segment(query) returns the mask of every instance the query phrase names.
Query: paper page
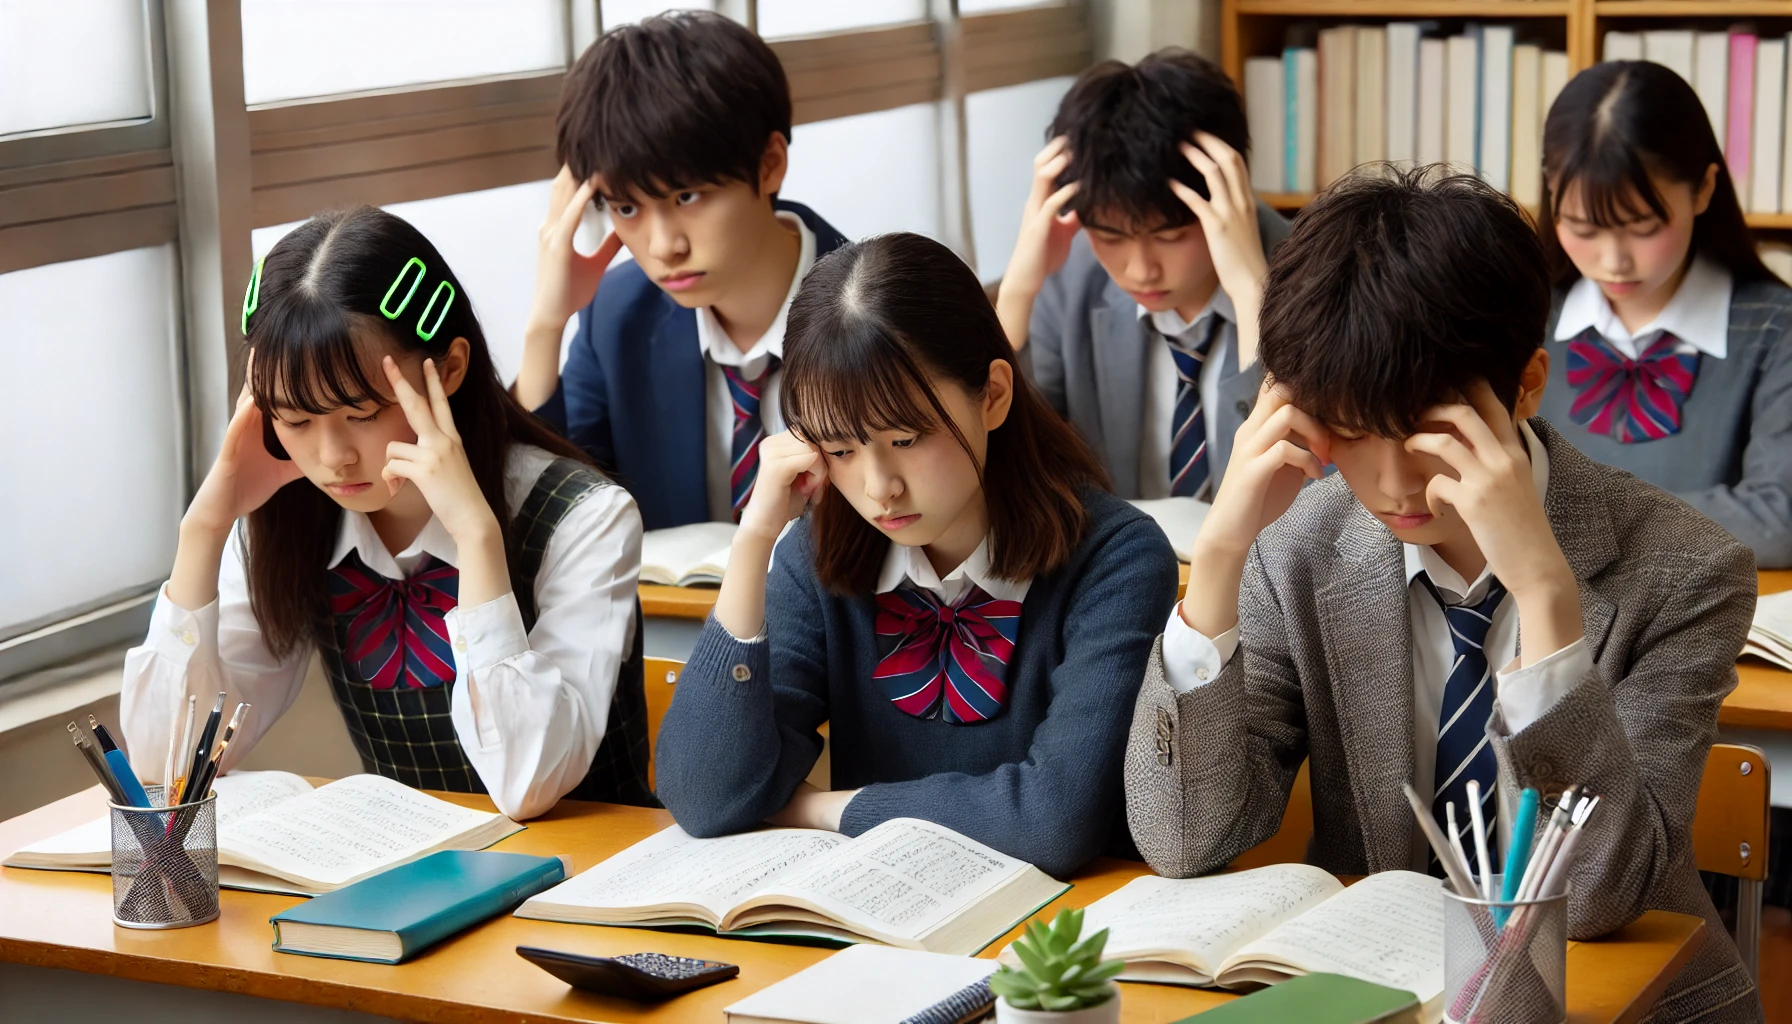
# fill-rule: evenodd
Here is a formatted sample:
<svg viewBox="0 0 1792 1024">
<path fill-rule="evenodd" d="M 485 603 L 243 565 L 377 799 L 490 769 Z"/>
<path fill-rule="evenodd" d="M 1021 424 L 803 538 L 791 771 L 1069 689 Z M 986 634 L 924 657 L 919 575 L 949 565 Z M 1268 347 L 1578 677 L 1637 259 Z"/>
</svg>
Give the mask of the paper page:
<svg viewBox="0 0 1792 1024">
<path fill-rule="evenodd" d="M 1164 532 L 1177 558 L 1183 562 L 1190 562 L 1195 540 L 1211 505 L 1189 497 L 1169 497 L 1171 498 L 1131 500 L 1130 504 L 1153 518 Z"/>
<path fill-rule="evenodd" d="M 1261 939 L 1248 943 L 1229 959 L 1233 962 L 1256 960 L 1289 965 L 1308 972 L 1331 972 L 1415 993 L 1422 1003 L 1432 1001 L 1444 988 L 1444 913 L 1441 880 L 1408 871 L 1389 871 L 1370 876 L 1308 912 L 1282 924 Z"/>
<path fill-rule="evenodd" d="M 237 819 L 269 808 L 312 790 L 311 785 L 300 776 L 280 771 L 238 771 L 215 779 L 212 789 L 217 795 L 217 823 L 220 828 Z M 34 863 L 50 858 L 73 858 L 84 864 L 109 865 L 111 846 L 110 818 L 107 814 L 62 833 L 23 848 L 15 855 Z"/>
<path fill-rule="evenodd" d="M 849 841 L 836 833 L 805 829 L 773 829 L 710 839 L 695 839 L 674 825 L 529 900 L 534 903 L 595 909 L 644 908 L 672 904 L 693 904 L 707 908 L 717 922 L 739 902 L 760 890 L 770 880 Z"/>
<path fill-rule="evenodd" d="M 415 857 L 496 817 L 490 813 L 464 808 L 411 789 L 401 783 L 374 775 L 356 775 L 337 781 L 280 804 L 276 810 L 233 821 L 220 835 L 221 859 L 285 877 L 336 887 Z"/>
<path fill-rule="evenodd" d="M 733 536 L 737 528 L 733 523 L 703 522 L 677 527 L 647 531 L 643 534 L 641 578 L 643 582 L 676 585 L 695 570 L 707 567 L 717 577 L 725 567 Z"/>
<path fill-rule="evenodd" d="M 1792 644 L 1792 590 L 1759 597 L 1757 603 L 1750 632 L 1751 638 L 1755 634 L 1763 634 L 1781 644 Z"/>
<path fill-rule="evenodd" d="M 768 895 L 804 898 L 834 918 L 858 926 L 869 925 L 882 932 L 917 939 L 1004 881 L 1029 867 L 1023 862 L 999 853 L 940 825 L 916 819 L 901 818 L 887 821 L 800 870 L 776 881 Z"/>
<path fill-rule="evenodd" d="M 1189 952 L 1208 974 L 1243 944 L 1341 891 L 1343 887 L 1331 874 L 1310 865 L 1285 864 L 1185 880 L 1143 875 L 1089 906 L 1085 919 L 1085 934 L 1109 927 L 1108 955 L 1128 959 L 1161 959 L 1163 951 Z"/>
</svg>

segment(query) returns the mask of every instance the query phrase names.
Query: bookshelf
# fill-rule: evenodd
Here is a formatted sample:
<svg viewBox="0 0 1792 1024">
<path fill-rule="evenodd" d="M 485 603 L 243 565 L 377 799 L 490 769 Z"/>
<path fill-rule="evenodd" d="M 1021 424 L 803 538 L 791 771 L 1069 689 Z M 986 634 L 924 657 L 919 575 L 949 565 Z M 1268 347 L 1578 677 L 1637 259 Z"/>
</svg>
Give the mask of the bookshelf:
<svg viewBox="0 0 1792 1024">
<path fill-rule="evenodd" d="M 1711 32 L 1745 22 L 1763 37 L 1792 34 L 1792 3 L 1787 0 L 1221 0 L 1221 65 L 1243 89 L 1246 58 L 1279 55 L 1288 29 L 1297 23 L 1313 23 L 1322 28 L 1345 24 L 1371 24 L 1404 20 L 1436 20 L 1451 35 L 1468 22 L 1495 22 L 1514 25 L 1522 38 L 1567 53 L 1570 76 L 1597 62 L 1606 32 L 1692 28 Z M 1783 240 L 1792 238 L 1792 197 L 1783 197 L 1781 213 L 1751 213 L 1746 216 L 1751 227 Z M 1263 201 L 1284 212 L 1296 211 L 1312 199 L 1311 193 L 1283 192 L 1262 194 Z"/>
</svg>

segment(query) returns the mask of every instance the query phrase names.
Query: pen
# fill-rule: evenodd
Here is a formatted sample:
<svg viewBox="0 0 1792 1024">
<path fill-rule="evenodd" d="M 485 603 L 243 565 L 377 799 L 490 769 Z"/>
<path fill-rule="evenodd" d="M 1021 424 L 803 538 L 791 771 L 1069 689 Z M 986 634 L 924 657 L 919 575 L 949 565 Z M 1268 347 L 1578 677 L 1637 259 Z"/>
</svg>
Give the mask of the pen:
<svg viewBox="0 0 1792 1024">
<path fill-rule="evenodd" d="M 1517 897 L 1523 876 L 1530 859 L 1539 805 L 1539 793 L 1535 788 L 1525 787 L 1522 791 L 1507 848 L 1502 874 L 1501 902 L 1511 902 Z M 1495 920 L 1503 926 L 1508 912 L 1505 908 L 1495 908 Z"/>
<path fill-rule="evenodd" d="M 245 718 L 247 711 L 253 706 L 248 703 L 239 703 L 223 733 L 216 750 L 207 764 L 201 777 L 196 799 L 203 799 L 209 793 L 211 785 L 216 778 L 226 749 Z"/>
<path fill-rule="evenodd" d="M 148 809 L 152 807 L 146 792 L 135 775 L 124 752 L 115 746 L 110 750 L 106 751 L 103 756 L 110 767 L 122 793 L 125 798 L 121 803 L 125 806 L 135 808 Z"/>
<path fill-rule="evenodd" d="M 1464 875 L 1472 875 L 1469 866 L 1469 859 L 1462 845 L 1459 826 L 1456 818 L 1453 801 L 1446 801 L 1446 816 L 1449 833 L 1448 838 L 1452 852 L 1457 857 L 1461 868 Z"/>
<path fill-rule="evenodd" d="M 1556 808 L 1545 826 L 1543 837 L 1535 849 L 1521 881 L 1518 897 L 1519 901 L 1527 901 L 1535 898 L 1544 876 L 1560 845 L 1574 805 L 1574 797 L 1578 786 L 1570 785 L 1561 795 Z"/>
<path fill-rule="evenodd" d="M 183 726 L 179 735 L 178 747 L 171 748 L 170 753 L 171 763 L 178 760 L 177 751 L 182 752 L 188 749 L 192 741 L 192 733 L 196 712 L 196 695 L 189 694 L 186 699 L 186 712 Z M 172 807 L 180 800 L 186 775 L 184 773 L 176 777 L 171 767 L 168 785 L 167 804 Z"/>
<path fill-rule="evenodd" d="M 1478 781 L 1471 779 L 1466 784 L 1466 794 L 1473 826 L 1475 849 L 1482 899 L 1491 901 L 1492 893 L 1490 877 L 1491 861 L 1489 853 L 1488 834 L 1481 804 L 1480 787 Z"/>
<path fill-rule="evenodd" d="M 200 734 L 180 800 L 184 804 L 194 798 L 194 791 L 204 771 L 211 748 L 217 733 L 226 694 L 220 692 Z"/>
<path fill-rule="evenodd" d="M 127 801 L 110 769 L 94 746 L 80 735 L 78 727 L 75 722 L 70 722 L 67 727 L 75 746 L 83 755 L 112 802 L 123 806 Z"/>
<path fill-rule="evenodd" d="M 1440 832 L 1433 816 L 1411 785 L 1403 784 L 1403 789 L 1422 830 L 1458 894 L 1472 898 L 1477 891 L 1472 878 L 1465 874 L 1463 867 L 1453 855 L 1448 841 Z"/>
<path fill-rule="evenodd" d="M 111 752 L 118 749 L 117 745 L 104 725 L 98 722 L 94 715 L 90 714 L 88 718 L 89 727 L 97 743 L 102 754 Z"/>
</svg>

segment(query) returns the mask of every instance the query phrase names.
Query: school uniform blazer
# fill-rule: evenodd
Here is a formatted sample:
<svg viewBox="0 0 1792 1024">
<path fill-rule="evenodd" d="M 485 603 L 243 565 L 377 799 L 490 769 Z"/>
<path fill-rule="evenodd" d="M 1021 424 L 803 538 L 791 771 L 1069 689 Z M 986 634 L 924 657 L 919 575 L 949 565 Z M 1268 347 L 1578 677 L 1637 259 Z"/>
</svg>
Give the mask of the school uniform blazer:
<svg viewBox="0 0 1792 1024">
<path fill-rule="evenodd" d="M 1148 323 L 1138 315 L 1138 302 L 1117 285 L 1099 264 L 1085 235 L 1079 231 L 1063 268 L 1048 278 L 1035 301 L 1029 323 L 1029 339 L 1019 358 L 1022 367 L 1053 407 L 1077 429 L 1103 464 L 1116 495 L 1131 500 L 1141 496 L 1139 470 L 1143 404 L 1149 344 L 1158 343 Z M 1230 322 L 1223 328 L 1233 353 L 1219 383 L 1219 407 L 1205 413 L 1215 418 L 1215 450 L 1209 454 L 1212 479 L 1217 487 L 1230 456 L 1234 433 L 1251 411 L 1262 377 L 1260 362 L 1241 371 L 1236 365 L 1236 328 Z M 1260 200 L 1257 205 L 1258 230 L 1266 253 L 1271 253 L 1290 234 L 1290 222 Z"/>
<path fill-rule="evenodd" d="M 1683 407 L 1680 433 L 1657 440 L 1626 445 L 1574 423 L 1568 414 L 1574 395 L 1566 380 L 1567 342 L 1552 340 L 1566 290 L 1558 291 L 1547 337 L 1551 362 L 1550 377 L 1539 412 L 1593 460 L 1622 468 L 1685 499 L 1754 550 L 1760 568 L 1792 568 L 1792 290 L 1775 280 L 1736 282 L 1732 295 L 1725 358 L 1701 357 L 1693 391 Z"/>
<path fill-rule="evenodd" d="M 1427 867 L 1414 859 L 1416 821 L 1401 788 L 1413 775 L 1412 635 L 1401 545 L 1336 476 L 1312 484 L 1251 548 L 1240 594 L 1241 646 L 1213 682 L 1179 695 L 1167 683 L 1158 642 L 1135 709 L 1125 767 L 1128 816 L 1137 845 L 1156 871 L 1176 878 L 1213 871 L 1276 832 L 1300 762 L 1309 759 L 1315 825 L 1306 860 L 1340 875 Z M 1721 700 L 1736 684 L 1735 662 L 1753 614 L 1756 585 L 1750 552 L 1686 503 L 1624 472 L 1592 462 L 1539 417 L 1529 421 L 1550 455 L 1547 518 L 1578 582 L 1593 670 L 1530 727 L 1508 735 L 1497 705 L 1489 727 L 1506 819 L 1521 787 L 1536 787 L 1551 807 L 1566 785 L 1581 783 L 1603 797 L 1573 871 L 1568 934 L 1577 940 L 1606 934 L 1653 908 L 1703 915 L 1708 939 L 1657 1004 L 1655 1021 L 1759 1021 L 1759 998 L 1697 875 L 1690 835 L 1697 795 Z"/>
<path fill-rule="evenodd" d="M 736 640 L 712 615 L 698 640 L 663 721 L 655 751 L 657 794 L 685 831 L 702 838 L 749 830 L 785 806 L 824 748 L 817 727 L 829 722 L 832 788 L 858 791 L 843 812 L 839 831 L 852 837 L 895 817 L 915 817 L 938 823 L 1062 878 L 1106 850 L 1126 849 L 1120 770 L 1133 701 L 1153 640 L 1176 600 L 1176 559 L 1155 521 L 1106 492 L 1090 490 L 1082 498 L 1088 517 L 1084 535 L 1063 566 L 1033 579 L 1022 603 L 1018 640 L 1005 674 L 1008 699 L 999 715 L 974 725 L 914 717 L 897 708 L 872 676 L 879 659 L 875 600 L 832 593 L 816 577 L 809 519 L 798 520 L 779 542 L 767 585 L 765 637 L 753 643 Z"/>
<path fill-rule="evenodd" d="M 707 418 L 704 361 L 697 341 L 696 311 L 680 306 L 632 260 L 608 270 L 593 301 L 578 314 L 578 325 L 554 395 L 534 413 L 584 450 L 633 494 L 647 530 L 659 529 L 709 520 L 705 452 Z M 778 199 L 775 209 L 797 214 L 815 235 L 817 258 L 847 243 L 841 234 L 806 206 Z"/>
</svg>

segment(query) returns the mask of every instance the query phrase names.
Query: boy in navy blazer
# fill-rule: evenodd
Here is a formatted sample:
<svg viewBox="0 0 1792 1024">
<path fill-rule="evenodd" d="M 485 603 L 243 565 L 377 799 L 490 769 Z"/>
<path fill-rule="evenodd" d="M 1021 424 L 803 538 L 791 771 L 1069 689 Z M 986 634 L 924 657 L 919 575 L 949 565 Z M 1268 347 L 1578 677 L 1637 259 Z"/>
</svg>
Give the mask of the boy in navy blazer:
<svg viewBox="0 0 1792 1024">
<path fill-rule="evenodd" d="M 1209 500 L 1229 457 L 1233 434 L 1251 409 L 1262 373 L 1237 338 L 1239 296 L 1258 294 L 1269 251 L 1288 235 L 1288 222 L 1252 195 L 1242 155 L 1249 150 L 1248 129 L 1240 95 L 1221 69 L 1192 53 L 1167 48 L 1131 66 L 1110 60 L 1087 70 L 1066 94 L 1048 132 L 1053 140 L 1035 159 L 1035 179 L 1013 255 L 1001 285 L 997 308 L 1007 334 L 1035 383 L 1096 451 L 1118 496 L 1131 499 L 1188 496 Z M 1237 193 L 1230 203 L 1209 203 L 1209 188 L 1221 180 Z M 1227 275 L 1241 275 L 1252 287 L 1227 288 Z"/>
<path fill-rule="evenodd" d="M 647 530 L 736 518 L 755 482 L 758 440 L 783 428 L 777 405 L 785 311 L 813 262 L 846 240 L 808 208 L 776 199 L 786 173 L 792 117 L 788 83 L 776 54 L 757 36 L 727 17 L 683 10 L 612 30 L 586 50 L 567 77 L 557 121 L 557 153 L 563 163 L 540 234 L 537 286 L 515 389 L 517 398 L 617 475 L 636 499 Z M 608 211 L 612 230 L 592 256 L 578 254 L 571 242 L 587 202 Z M 563 369 L 559 357 L 567 322 L 578 316 Z M 624 245 L 634 260 L 605 271 Z"/>
</svg>

